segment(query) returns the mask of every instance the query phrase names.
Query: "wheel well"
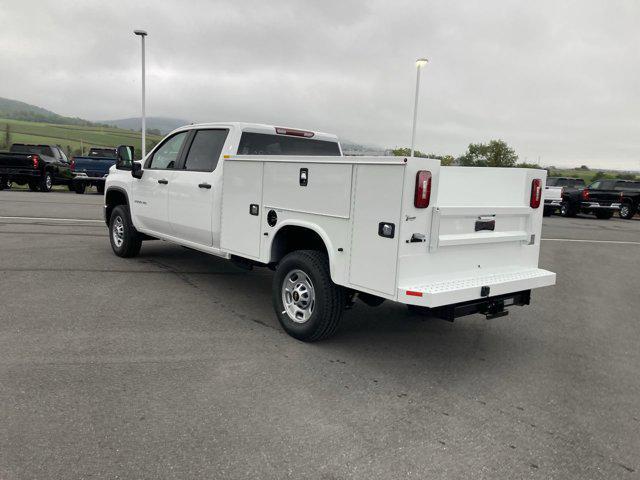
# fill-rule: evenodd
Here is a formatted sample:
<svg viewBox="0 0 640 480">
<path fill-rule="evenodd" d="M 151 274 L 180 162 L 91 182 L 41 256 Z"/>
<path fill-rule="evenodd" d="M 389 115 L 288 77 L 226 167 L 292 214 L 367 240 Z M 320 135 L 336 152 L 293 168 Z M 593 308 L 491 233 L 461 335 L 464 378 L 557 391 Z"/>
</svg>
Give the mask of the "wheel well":
<svg viewBox="0 0 640 480">
<path fill-rule="evenodd" d="M 315 250 L 327 253 L 327 248 L 324 242 L 318 233 L 306 227 L 294 226 L 290 225 L 282 228 L 278 231 L 272 243 L 271 248 L 270 263 L 278 263 L 284 256 L 293 251 L 298 250 Z"/>
<path fill-rule="evenodd" d="M 125 193 L 119 190 L 111 189 L 113 190 L 108 190 L 105 197 L 106 215 L 105 221 L 108 223 L 111 215 L 112 210 L 119 205 L 128 205 L 128 201 L 127 197 Z"/>
</svg>

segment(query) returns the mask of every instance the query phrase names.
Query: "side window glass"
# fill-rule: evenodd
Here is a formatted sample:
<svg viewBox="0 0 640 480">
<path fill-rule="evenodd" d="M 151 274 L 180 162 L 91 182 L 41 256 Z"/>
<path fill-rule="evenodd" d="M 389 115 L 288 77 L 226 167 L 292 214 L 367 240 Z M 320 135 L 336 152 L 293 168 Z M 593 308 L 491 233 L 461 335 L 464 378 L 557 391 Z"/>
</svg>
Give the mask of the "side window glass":
<svg viewBox="0 0 640 480">
<path fill-rule="evenodd" d="M 177 134 L 166 140 L 154 153 L 147 168 L 152 169 L 173 169 L 175 164 L 177 161 L 183 144 L 189 132 L 185 131 Z"/>
<path fill-rule="evenodd" d="M 221 130 L 198 130 L 195 135 L 186 158 L 184 169 L 191 171 L 200 171 L 211 172 L 215 170 L 227 136 L 228 130 L 219 129 Z"/>
<path fill-rule="evenodd" d="M 601 184 L 601 182 L 599 181 L 597 181 L 593 183 L 588 187 L 591 189 L 599 189 Z"/>
</svg>

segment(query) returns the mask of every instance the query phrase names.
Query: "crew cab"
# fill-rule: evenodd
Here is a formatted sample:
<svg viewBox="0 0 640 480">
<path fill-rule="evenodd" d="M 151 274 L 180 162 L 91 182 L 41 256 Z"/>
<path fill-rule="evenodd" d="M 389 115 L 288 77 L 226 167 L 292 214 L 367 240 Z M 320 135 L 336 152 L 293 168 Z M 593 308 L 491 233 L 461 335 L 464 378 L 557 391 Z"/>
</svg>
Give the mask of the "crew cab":
<svg viewBox="0 0 640 480">
<path fill-rule="evenodd" d="M 248 123 L 216 123 L 186 126 L 172 132 L 140 162 L 132 161 L 133 147 L 118 147 L 119 160 L 107 176 L 104 211 L 113 253 L 123 258 L 138 255 L 143 239 L 160 239 L 231 260 L 247 269 L 259 266 L 275 269 L 271 293 L 276 316 L 286 332 L 299 340 L 316 341 L 334 334 L 346 307 L 358 299 L 373 307 L 387 300 L 407 304 L 412 311 L 449 319 L 480 312 L 490 318 L 506 315 L 508 306 L 530 304 L 531 289 L 555 284 L 555 273 L 538 268 L 542 218 L 542 191 L 546 175 L 544 170 L 517 168 L 442 167 L 439 160 L 425 158 L 343 156 L 336 136 L 318 132 Z"/>
<path fill-rule="evenodd" d="M 555 213 L 562 205 L 562 197 L 565 191 L 567 192 L 584 188 L 585 184 L 584 180 L 580 178 L 560 177 L 548 177 L 546 183 L 543 196 L 544 200 L 544 216 L 549 216 Z"/>
<path fill-rule="evenodd" d="M 55 184 L 60 184 L 70 186 L 73 176 L 68 159 L 60 147 L 56 145 L 40 145 L 13 143 L 8 152 L 0 152 L 0 182 L 6 183 L 11 182 L 21 185 L 28 184 L 31 191 L 49 192 Z"/>
<path fill-rule="evenodd" d="M 598 180 L 581 190 L 567 190 L 563 192 L 562 197 L 561 215 L 568 217 L 575 217 L 578 213 L 593 214 L 599 219 L 610 219 L 616 211 L 620 210 L 621 202 L 621 191 L 613 189 L 617 180 Z"/>
<path fill-rule="evenodd" d="M 79 194 L 84 194 L 87 187 L 95 186 L 99 194 L 104 194 L 105 180 L 111 167 L 115 165 L 117 156 L 115 148 L 91 147 L 87 156 L 76 156 L 71 159 L 71 169 L 75 175 L 72 181 L 75 192 Z"/>
</svg>

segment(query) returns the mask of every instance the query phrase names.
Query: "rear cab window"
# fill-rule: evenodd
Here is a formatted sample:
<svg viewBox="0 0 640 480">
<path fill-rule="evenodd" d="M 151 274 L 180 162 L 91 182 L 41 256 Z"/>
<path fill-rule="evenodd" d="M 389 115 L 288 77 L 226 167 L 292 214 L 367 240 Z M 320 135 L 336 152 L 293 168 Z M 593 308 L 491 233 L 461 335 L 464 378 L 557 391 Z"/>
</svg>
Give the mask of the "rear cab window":
<svg viewBox="0 0 640 480">
<path fill-rule="evenodd" d="M 313 156 L 341 156 L 339 145 L 336 141 L 290 136 L 286 135 L 246 132 L 243 132 L 240 140 L 237 155 L 290 155 Z"/>
</svg>

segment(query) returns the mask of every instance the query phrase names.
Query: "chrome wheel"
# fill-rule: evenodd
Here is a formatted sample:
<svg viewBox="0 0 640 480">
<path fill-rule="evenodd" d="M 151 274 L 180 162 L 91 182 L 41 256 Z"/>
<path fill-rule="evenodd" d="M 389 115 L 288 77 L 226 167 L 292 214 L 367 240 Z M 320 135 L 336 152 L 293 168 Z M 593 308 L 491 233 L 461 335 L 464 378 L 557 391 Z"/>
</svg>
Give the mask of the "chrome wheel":
<svg viewBox="0 0 640 480">
<path fill-rule="evenodd" d="M 52 180 L 50 175 L 46 175 L 45 179 L 45 183 L 47 190 L 50 190 L 52 187 Z"/>
<path fill-rule="evenodd" d="M 301 270 L 297 269 L 289 272 L 285 277 L 282 287 L 282 301 L 284 306 L 285 312 L 291 320 L 297 323 L 304 323 L 309 320 L 313 312 L 315 305 L 315 293 L 313 285 L 308 275 Z"/>
<path fill-rule="evenodd" d="M 122 217 L 118 216 L 113 220 L 112 229 L 112 237 L 115 245 L 118 249 L 123 246 L 125 234 L 124 223 Z"/>
<path fill-rule="evenodd" d="M 619 214 L 619 216 L 623 218 L 627 218 L 629 215 L 630 210 L 629 205 L 625 204 L 621 207 Z"/>
</svg>

